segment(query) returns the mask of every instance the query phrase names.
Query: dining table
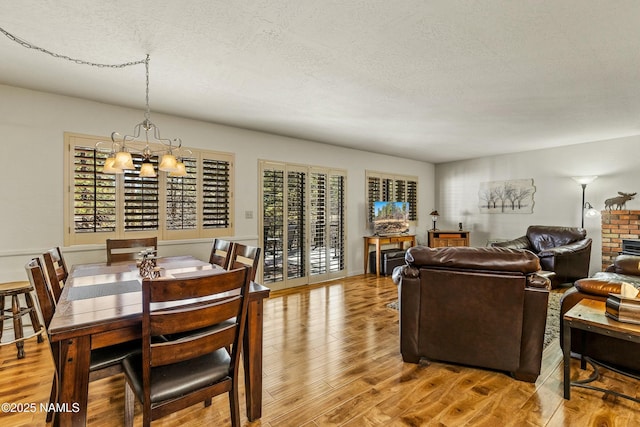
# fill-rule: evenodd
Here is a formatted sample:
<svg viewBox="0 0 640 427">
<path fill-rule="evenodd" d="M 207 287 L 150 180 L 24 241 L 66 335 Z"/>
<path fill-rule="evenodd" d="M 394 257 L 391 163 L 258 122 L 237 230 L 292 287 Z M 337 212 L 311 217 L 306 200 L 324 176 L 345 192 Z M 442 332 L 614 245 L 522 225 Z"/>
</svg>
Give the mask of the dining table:
<svg viewBox="0 0 640 427">
<path fill-rule="evenodd" d="M 49 327 L 49 334 L 58 376 L 58 410 L 54 415 L 54 425 L 65 426 L 86 426 L 90 359 L 91 350 L 141 338 L 142 322 L 142 278 L 137 264 L 134 260 L 129 262 L 81 264 L 73 266 L 67 279 Z M 246 408 L 248 420 L 253 421 L 261 418 L 262 389 L 263 300 L 269 296 L 270 289 L 253 281 L 250 286 L 248 309 L 242 354 L 245 377 Z M 190 256 L 159 257 L 155 261 L 160 277 L 185 278 L 225 272 L 223 268 Z"/>
</svg>

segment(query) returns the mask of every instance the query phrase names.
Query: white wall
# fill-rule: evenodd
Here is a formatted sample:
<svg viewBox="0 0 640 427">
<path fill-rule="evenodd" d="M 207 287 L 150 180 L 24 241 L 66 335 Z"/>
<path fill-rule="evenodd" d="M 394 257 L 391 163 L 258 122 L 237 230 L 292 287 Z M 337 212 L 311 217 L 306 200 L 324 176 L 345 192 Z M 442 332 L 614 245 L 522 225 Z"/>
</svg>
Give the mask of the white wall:
<svg viewBox="0 0 640 427">
<path fill-rule="evenodd" d="M 0 213 L 0 281 L 25 280 L 24 265 L 30 257 L 39 255 L 47 248 L 63 245 L 63 135 L 64 131 L 108 137 L 112 131 L 131 133 L 134 125 L 143 119 L 144 112 L 90 101 L 0 85 L 0 127 L 4 165 L 0 172 L 3 184 L 0 190 L 0 200 L 7 201 Z M 185 146 L 236 153 L 235 232 L 234 240 L 256 242 L 258 237 L 258 160 L 263 159 L 347 169 L 347 215 L 348 249 L 347 266 L 349 275 L 362 273 L 363 235 L 367 233 L 365 207 L 366 196 L 364 178 L 366 169 L 417 176 L 419 180 L 419 239 L 424 239 L 424 231 L 430 220 L 427 215 L 434 203 L 434 164 L 342 148 L 334 146 L 160 114 L 152 113 L 152 119 L 161 130 L 164 137 L 181 137 Z M 160 242 L 159 255 L 190 254 L 203 258 L 208 257 L 211 240 Z M 93 245 L 63 249 L 70 264 L 82 262 L 99 262 L 105 260 L 104 247 Z M 245 219 L 245 211 L 254 211 L 253 219 Z"/>
<path fill-rule="evenodd" d="M 436 165 L 436 207 L 440 215 L 438 227 L 457 229 L 458 222 L 463 222 L 465 228 L 471 231 L 471 245 L 484 247 L 489 239 L 509 239 L 524 235 L 528 225 L 580 226 L 582 188 L 570 177 L 577 176 L 599 175 L 598 179 L 586 187 L 586 200 L 599 210 L 604 210 L 604 200 L 617 195 L 617 191 L 630 192 L 640 192 L 640 136 L 593 142 L 559 148 L 539 150 L 514 154 L 488 157 Z M 480 214 L 478 206 L 478 191 L 480 182 L 494 181 L 533 178 L 535 189 L 533 214 Z M 593 218 L 584 218 L 588 236 L 593 238 L 591 265 L 591 273 L 601 270 L 601 216 Z M 626 204 L 626 209 L 640 209 L 640 196 Z"/>
</svg>

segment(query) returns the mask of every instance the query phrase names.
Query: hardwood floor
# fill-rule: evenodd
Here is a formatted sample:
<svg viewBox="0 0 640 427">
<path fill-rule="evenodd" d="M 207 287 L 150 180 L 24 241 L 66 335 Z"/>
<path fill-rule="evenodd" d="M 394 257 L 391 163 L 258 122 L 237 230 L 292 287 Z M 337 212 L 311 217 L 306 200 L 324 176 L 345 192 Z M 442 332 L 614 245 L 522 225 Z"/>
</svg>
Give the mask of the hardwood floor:
<svg viewBox="0 0 640 427">
<path fill-rule="evenodd" d="M 554 342 L 545 350 L 541 376 L 535 384 L 519 382 L 502 373 L 440 363 L 404 364 L 399 353 L 397 312 L 384 306 L 397 298 L 397 289 L 390 279 L 368 275 L 358 276 L 301 289 L 274 292 L 269 300 L 265 301 L 264 396 L 262 420 L 247 423 L 243 399 L 241 405 L 243 425 L 256 426 L 521 426 L 625 426 L 640 425 L 640 405 L 625 399 L 606 397 L 601 393 L 572 387 L 572 399 L 566 402 L 562 396 L 562 357 L 558 342 Z M 26 358 L 16 360 L 15 346 L 0 346 L 0 401 L 12 403 L 47 403 L 53 372 L 51 356 L 47 342 L 37 344 L 35 338 L 25 342 Z M 89 396 L 89 426 L 122 426 L 124 385 L 122 375 L 90 383 Z M 209 408 L 197 405 L 158 421 L 153 425 L 176 426 L 228 425 L 229 421 L 227 398 L 222 396 L 215 399 Z M 45 414 L 36 410 L 32 413 L 0 414 L 0 426 L 45 426 Z M 640 397 L 640 383 L 603 369 L 602 385 Z M 140 406 L 136 410 L 136 425 L 141 425 Z M 571 372 L 576 376 L 580 370 L 575 360 Z"/>
</svg>

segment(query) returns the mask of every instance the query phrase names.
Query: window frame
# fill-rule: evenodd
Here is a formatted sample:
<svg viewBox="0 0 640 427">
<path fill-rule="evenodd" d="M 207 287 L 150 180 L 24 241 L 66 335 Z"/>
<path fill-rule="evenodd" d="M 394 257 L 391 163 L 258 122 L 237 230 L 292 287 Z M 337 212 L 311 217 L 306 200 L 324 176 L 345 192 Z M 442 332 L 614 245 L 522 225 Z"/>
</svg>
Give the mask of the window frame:
<svg viewBox="0 0 640 427">
<path fill-rule="evenodd" d="M 103 244 L 107 238 L 137 238 L 157 236 L 159 240 L 178 240 L 221 237 L 234 235 L 235 206 L 234 199 L 234 188 L 235 154 L 216 151 L 182 147 L 185 157 L 196 159 L 196 194 L 196 228 L 167 230 L 168 184 L 167 173 L 158 171 L 158 228 L 153 230 L 137 231 L 124 231 L 124 175 L 116 175 L 115 184 L 116 212 L 116 226 L 114 231 L 104 232 L 78 232 L 75 227 L 75 151 L 75 147 L 95 148 L 98 143 L 103 142 L 96 147 L 101 151 L 109 151 L 111 147 L 111 138 L 64 132 L 64 246 L 91 244 Z M 213 228 L 206 228 L 203 224 L 204 177 L 203 172 L 205 159 L 228 164 L 224 170 L 229 173 L 224 177 L 227 194 L 225 201 L 227 205 L 226 215 L 227 225 Z M 128 143 L 132 148 L 141 149 L 138 143 Z M 150 144 L 152 149 L 160 149 L 163 147 Z"/>
<path fill-rule="evenodd" d="M 418 188 L 419 184 L 417 176 L 412 176 L 375 171 L 365 170 L 365 190 L 367 206 L 365 212 L 366 214 L 367 224 L 371 224 L 373 217 L 373 202 L 381 201 L 407 202 L 410 204 L 409 215 L 409 223 L 413 225 L 417 225 L 418 217 Z M 398 200 L 400 186 L 402 186 L 404 195 L 400 198 L 403 200 Z M 373 180 L 378 180 L 377 186 L 372 185 Z M 413 200 L 410 200 L 413 192 Z"/>
</svg>

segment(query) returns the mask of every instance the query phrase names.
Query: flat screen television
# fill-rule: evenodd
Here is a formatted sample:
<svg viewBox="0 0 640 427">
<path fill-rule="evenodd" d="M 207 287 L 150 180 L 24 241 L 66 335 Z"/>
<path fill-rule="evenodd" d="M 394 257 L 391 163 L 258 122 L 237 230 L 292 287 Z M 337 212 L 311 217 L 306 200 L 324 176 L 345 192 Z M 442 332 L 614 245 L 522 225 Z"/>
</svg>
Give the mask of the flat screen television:
<svg viewBox="0 0 640 427">
<path fill-rule="evenodd" d="M 377 201 L 373 203 L 373 218 L 372 225 L 374 234 L 381 236 L 399 234 L 409 231 L 409 222 L 408 220 L 410 203 L 406 202 Z"/>
</svg>

